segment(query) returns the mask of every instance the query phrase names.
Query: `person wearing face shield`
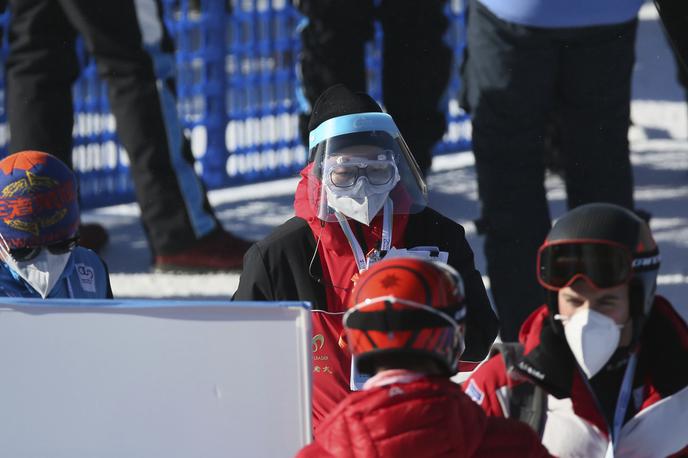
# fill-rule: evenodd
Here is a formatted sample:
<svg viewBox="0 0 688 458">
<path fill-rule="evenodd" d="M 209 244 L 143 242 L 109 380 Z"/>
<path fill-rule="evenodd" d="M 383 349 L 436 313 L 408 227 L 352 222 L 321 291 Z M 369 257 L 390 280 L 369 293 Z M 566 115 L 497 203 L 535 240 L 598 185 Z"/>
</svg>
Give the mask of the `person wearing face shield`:
<svg viewBox="0 0 688 458">
<path fill-rule="evenodd" d="M 525 425 L 515 420 L 488 417 L 449 378 L 457 372 L 459 359 L 464 347 L 466 304 L 462 279 L 454 269 L 443 263 L 413 258 L 393 258 L 380 261 L 362 274 L 350 297 L 350 305 L 343 321 L 348 346 L 361 371 L 375 374 L 363 384 L 361 391 L 349 395 L 324 419 L 311 444 L 300 450 L 297 457 L 477 457 L 545 457 L 549 455 L 534 432 Z"/>
<path fill-rule="evenodd" d="M 462 357 L 462 370 L 470 370 L 484 359 L 497 334 L 498 322 L 491 308 L 480 273 L 474 267 L 473 254 L 460 225 L 426 206 L 426 186 L 419 169 L 392 118 L 367 94 L 353 92 L 343 85 L 335 85 L 325 91 L 314 105 L 310 122 L 310 162 L 302 171 L 295 195 L 295 216 L 276 229 L 271 235 L 253 245 L 244 257 L 244 268 L 233 300 L 285 301 L 290 300 L 310 301 L 313 309 L 313 417 L 316 430 L 320 420 L 355 386 L 356 370 L 342 337 L 342 320 L 348 298 L 360 274 L 382 259 L 409 255 L 446 262 L 460 272 L 465 281 L 468 306 L 466 349 Z"/>
<path fill-rule="evenodd" d="M 63 162 L 49 154 L 37 151 L 23 151 L 11 155 L 0 161 L 0 260 L 0 296 L 50 299 L 64 298 L 104 299 L 113 297 L 106 265 L 96 253 L 78 245 L 78 231 L 80 219 L 75 175 Z"/>
<path fill-rule="evenodd" d="M 684 320 L 664 297 L 655 294 L 660 258 L 657 246 L 646 223 L 630 211 L 612 204 L 594 203 L 575 208 L 555 223 L 538 253 L 537 275 L 547 298 L 546 304 L 532 313 L 520 329 L 520 343 L 497 346 L 498 353 L 474 372 L 464 385 L 465 392 L 490 415 L 517 418 L 531 425 L 552 454 L 559 456 L 621 457 L 628 456 L 659 457 L 688 453 L 688 329 Z"/>
</svg>

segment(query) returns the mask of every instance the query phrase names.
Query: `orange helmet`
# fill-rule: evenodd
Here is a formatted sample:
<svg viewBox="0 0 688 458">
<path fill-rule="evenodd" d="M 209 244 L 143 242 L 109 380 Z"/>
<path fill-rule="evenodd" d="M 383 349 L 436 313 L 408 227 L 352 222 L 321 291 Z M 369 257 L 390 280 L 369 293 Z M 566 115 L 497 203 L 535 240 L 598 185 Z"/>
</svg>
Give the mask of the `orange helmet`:
<svg viewBox="0 0 688 458">
<path fill-rule="evenodd" d="M 344 317 L 344 326 L 350 351 L 356 358 L 359 368 L 365 372 L 371 372 L 371 365 L 376 359 L 413 356 L 434 360 L 447 375 L 454 375 L 458 370 L 458 360 L 464 348 L 464 334 L 461 324 L 466 314 L 463 283 L 458 273 L 446 264 L 414 258 L 394 258 L 378 262 L 360 276 L 352 292 L 349 309 Z"/>
</svg>

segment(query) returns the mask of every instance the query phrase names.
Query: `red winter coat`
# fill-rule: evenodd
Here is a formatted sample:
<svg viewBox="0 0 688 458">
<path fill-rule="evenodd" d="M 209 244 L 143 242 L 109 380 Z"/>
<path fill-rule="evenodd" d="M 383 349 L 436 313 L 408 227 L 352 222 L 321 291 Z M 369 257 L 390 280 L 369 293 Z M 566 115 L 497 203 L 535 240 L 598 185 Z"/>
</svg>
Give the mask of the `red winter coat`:
<svg viewBox="0 0 688 458">
<path fill-rule="evenodd" d="M 313 340 L 313 421 L 316 431 L 321 419 L 329 412 L 349 393 L 351 362 L 351 356 L 341 337 L 343 330 L 342 320 L 358 270 L 350 245 L 338 223 L 323 224 L 314 211 L 313 203 L 320 192 L 318 186 L 309 186 L 311 163 L 301 171 L 302 178 L 296 190 L 294 206 L 296 216 L 306 221 L 315 239 L 319 241 L 317 248 L 326 299 L 326 308 L 315 307 L 312 314 Z M 482 280 L 473 263 L 473 254 L 465 239 L 463 227 L 426 208 L 426 213 L 409 215 L 402 212 L 393 216 L 392 247 L 407 248 L 424 245 L 435 245 L 449 252 L 449 263 L 460 272 L 464 281 L 469 302 L 469 325 L 472 329 L 467 336 L 467 349 L 461 364 L 462 370 L 472 370 L 475 366 L 472 362 L 484 357 L 496 334 L 496 319 L 491 311 Z M 377 246 L 382 237 L 383 216 L 381 211 L 368 226 L 352 222 L 352 226 L 366 249 Z M 409 226 L 418 225 L 418 218 L 423 218 L 424 233 L 429 234 L 441 227 L 444 236 L 456 238 L 448 242 L 437 239 L 430 240 L 420 239 L 408 230 Z M 399 211 L 409 206 L 403 190 L 395 189 L 395 208 Z"/>
<path fill-rule="evenodd" d="M 317 186 L 309 186 L 310 164 L 302 170 L 294 201 L 295 216 L 274 230 L 269 236 L 253 245 L 245 255 L 243 272 L 234 299 L 245 301 L 310 301 L 313 308 L 313 423 L 316 430 L 319 421 L 350 393 L 349 384 L 351 357 L 340 338 L 342 331 L 342 318 L 357 270 L 351 248 L 338 222 L 324 224 L 315 213 L 309 192 L 318 193 Z M 479 272 L 475 269 L 473 253 L 466 240 L 463 228 L 457 223 L 427 207 L 410 215 L 394 214 L 392 245 L 397 248 L 409 248 L 421 246 L 435 246 L 449 254 L 448 263 L 460 273 L 464 282 L 468 306 L 466 345 L 461 362 L 462 370 L 470 370 L 486 357 L 498 331 L 498 322 L 492 310 Z M 368 227 L 352 221 L 351 225 L 365 251 L 376 246 L 381 238 L 382 217 L 378 214 Z M 403 193 L 393 191 L 396 210 L 402 209 L 404 205 Z"/>
<path fill-rule="evenodd" d="M 524 424 L 514 420 L 489 417 L 461 391 L 460 387 L 446 378 L 423 378 L 407 383 L 395 383 L 350 394 L 324 419 L 315 435 L 315 441 L 297 454 L 298 458 L 319 457 L 355 458 L 400 457 L 418 458 L 443 457 L 545 457 L 550 456 L 532 431 Z"/>
<path fill-rule="evenodd" d="M 358 273 L 357 266 L 350 245 L 338 223 L 323 224 L 314 211 L 313 203 L 319 197 L 320 191 L 319 187 L 311 188 L 309 184 L 309 175 L 312 163 L 301 171 L 302 179 L 297 186 L 294 205 L 296 215 L 307 222 L 315 238 L 320 240 L 317 246 L 322 272 L 322 281 L 325 285 L 327 310 L 314 310 L 312 314 L 313 352 L 313 416 L 314 430 L 318 427 L 319 423 L 349 392 L 351 364 L 351 357 L 345 342 L 340 338 L 343 334 L 343 325 L 342 320 L 353 285 L 353 280 Z M 382 211 L 371 222 L 369 226 L 357 225 L 364 239 L 365 247 L 375 247 L 382 238 Z M 404 235 L 408 219 L 408 214 L 399 214 L 393 216 L 392 246 L 404 247 Z"/>
<path fill-rule="evenodd" d="M 604 456 L 609 444 L 609 425 L 599 407 L 599 403 L 581 374 L 563 336 L 556 334 L 548 323 L 549 309 L 545 305 L 532 314 L 521 327 L 520 338 L 525 353 L 513 362 L 513 367 L 508 371 L 502 355 L 496 355 L 479 367 L 463 385 L 466 392 L 490 416 L 507 417 L 512 394 L 523 383 L 537 383 L 547 394 L 540 434 L 550 452 L 559 456 Z M 631 413 L 621 428 L 615 456 L 643 457 L 666 456 L 683 449 L 681 456 L 688 456 L 688 416 L 688 327 L 666 299 L 657 296 L 641 336 L 630 407 Z M 612 393 L 611 400 L 618 398 L 618 392 Z"/>
</svg>

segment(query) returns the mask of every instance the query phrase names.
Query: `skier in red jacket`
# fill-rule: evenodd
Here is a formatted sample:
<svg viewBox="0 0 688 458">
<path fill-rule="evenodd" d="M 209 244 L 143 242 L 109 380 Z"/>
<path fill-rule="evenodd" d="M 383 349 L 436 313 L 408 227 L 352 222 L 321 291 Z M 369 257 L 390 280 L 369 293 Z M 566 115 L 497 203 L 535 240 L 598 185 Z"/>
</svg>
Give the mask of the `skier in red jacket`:
<svg viewBox="0 0 688 458">
<path fill-rule="evenodd" d="M 548 302 L 533 313 L 521 327 L 520 344 L 509 344 L 474 372 L 464 385 L 466 391 L 489 415 L 522 419 L 538 432 L 550 452 L 559 456 L 604 456 L 663 457 L 678 453 L 685 457 L 688 451 L 688 331 L 685 322 L 668 301 L 655 293 L 659 252 L 646 223 L 630 211 L 612 204 L 595 203 L 577 207 L 555 223 L 538 254 L 538 279 L 547 292 Z"/>
<path fill-rule="evenodd" d="M 363 388 L 349 395 L 324 419 L 315 433 L 315 441 L 300 451 L 297 457 L 356 457 L 534 457 L 549 456 L 535 434 L 524 424 L 514 420 L 488 417 L 448 378 L 457 372 L 459 359 L 464 347 L 465 319 L 467 310 L 461 277 L 452 267 L 435 261 L 401 257 L 381 260 L 361 275 L 352 292 L 349 309 L 344 318 L 345 336 L 358 371 L 351 382 Z"/>
</svg>

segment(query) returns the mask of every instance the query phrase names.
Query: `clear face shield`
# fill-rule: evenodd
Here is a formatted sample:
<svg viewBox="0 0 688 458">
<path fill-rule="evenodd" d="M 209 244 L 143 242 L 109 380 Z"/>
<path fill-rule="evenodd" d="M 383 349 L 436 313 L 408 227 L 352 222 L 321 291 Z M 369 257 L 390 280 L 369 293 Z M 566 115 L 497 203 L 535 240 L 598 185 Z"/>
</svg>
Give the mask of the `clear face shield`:
<svg viewBox="0 0 688 458">
<path fill-rule="evenodd" d="M 416 213 L 427 205 L 427 189 L 418 166 L 390 116 L 383 113 L 361 113 L 334 118 L 324 122 L 310 134 L 310 154 L 314 163 L 309 182 L 309 199 L 319 218 L 327 222 L 336 221 L 335 211 L 367 225 L 381 209 L 387 199 L 391 199 L 394 213 Z"/>
</svg>

